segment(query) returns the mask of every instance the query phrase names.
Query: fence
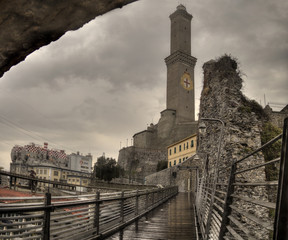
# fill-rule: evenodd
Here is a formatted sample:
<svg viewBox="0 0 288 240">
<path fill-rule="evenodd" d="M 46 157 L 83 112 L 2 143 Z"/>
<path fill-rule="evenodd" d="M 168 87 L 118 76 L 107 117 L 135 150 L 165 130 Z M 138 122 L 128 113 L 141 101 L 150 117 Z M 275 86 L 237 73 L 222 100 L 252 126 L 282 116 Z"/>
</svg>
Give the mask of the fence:
<svg viewBox="0 0 288 240">
<path fill-rule="evenodd" d="M 91 183 L 87 186 L 86 185 L 74 184 L 60 181 L 53 181 L 46 179 L 42 179 L 37 177 L 33 178 L 29 176 L 23 174 L 19 174 L 2 170 L 0 170 L 0 185 L 9 186 L 15 190 L 17 186 L 17 179 L 23 180 L 27 182 L 34 182 L 37 186 L 39 182 L 42 186 L 46 185 L 46 188 L 52 188 L 64 189 L 77 192 L 86 191 L 85 189 L 91 190 L 92 189 L 101 189 L 105 190 L 105 189 L 114 191 L 125 190 L 146 189 L 150 189 L 155 187 L 152 185 L 145 185 L 137 183 L 132 183 L 127 184 L 123 183 L 110 182 L 100 181 L 102 180 L 91 179 Z M 41 189 L 37 188 L 32 189 L 31 187 L 31 191 L 35 192 Z M 7 177 L 11 178 L 8 182 Z M 22 186 L 25 187 L 25 185 Z"/>
<path fill-rule="evenodd" d="M 196 197 L 196 210 L 200 231 L 203 239 L 235 239 L 239 240 L 246 239 L 288 239 L 288 195 L 288 165 L 288 126 L 288 118 L 285 118 L 283 133 L 273 139 L 258 149 L 241 159 L 233 161 L 231 166 L 225 167 L 220 169 L 209 175 L 207 172 L 198 183 L 198 189 Z M 257 160 L 263 149 L 271 148 L 274 143 L 279 143 L 282 137 L 282 144 L 281 157 L 263 163 Z M 268 178 L 269 171 L 274 173 Z"/>
<path fill-rule="evenodd" d="M 11 198 L 0 198 L 0 217 L 2 222 L 0 228 L 0 239 L 46 239 L 102 239 L 121 229 L 142 217 L 147 213 L 178 193 L 178 187 L 169 187 L 169 188 L 135 191 L 109 193 L 100 195 L 100 193 L 86 195 L 51 197 L 51 193 L 46 193 L 45 197 Z"/>
</svg>

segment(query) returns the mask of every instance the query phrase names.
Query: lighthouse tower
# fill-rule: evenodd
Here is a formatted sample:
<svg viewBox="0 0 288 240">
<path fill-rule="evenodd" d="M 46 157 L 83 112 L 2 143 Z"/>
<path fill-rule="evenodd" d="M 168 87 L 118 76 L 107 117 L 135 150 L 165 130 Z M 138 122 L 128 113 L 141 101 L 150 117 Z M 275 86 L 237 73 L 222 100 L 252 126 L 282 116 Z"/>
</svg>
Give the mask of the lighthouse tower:
<svg viewBox="0 0 288 240">
<path fill-rule="evenodd" d="M 167 67 L 167 85 L 166 106 L 167 110 L 175 110 L 176 118 L 176 123 L 192 122 L 195 121 L 195 99 L 194 76 L 194 69 L 196 62 L 196 58 L 191 55 L 191 25 L 192 15 L 188 13 L 183 5 L 179 5 L 174 13 L 170 15 L 171 25 L 170 50 L 170 55 L 165 60 Z"/>
</svg>

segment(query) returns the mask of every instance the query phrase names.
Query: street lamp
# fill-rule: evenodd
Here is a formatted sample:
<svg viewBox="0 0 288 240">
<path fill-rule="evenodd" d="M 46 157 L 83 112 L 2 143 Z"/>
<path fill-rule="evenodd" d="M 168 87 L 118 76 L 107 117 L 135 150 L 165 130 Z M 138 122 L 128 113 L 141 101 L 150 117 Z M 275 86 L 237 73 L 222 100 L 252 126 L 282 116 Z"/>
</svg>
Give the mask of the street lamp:
<svg viewBox="0 0 288 240">
<path fill-rule="evenodd" d="M 217 154 L 217 160 L 215 166 L 215 172 L 213 182 L 213 187 L 212 192 L 209 209 L 209 214 L 207 220 L 206 228 L 205 232 L 206 238 L 204 239 L 208 239 L 209 230 L 211 223 L 211 214 L 213 207 L 215 197 L 217 178 L 218 180 L 218 171 L 219 167 L 221 146 L 222 142 L 223 134 L 223 130 L 225 125 L 223 121 L 219 119 L 211 118 L 202 118 L 199 120 L 203 121 L 220 122 L 221 124 L 220 138 L 219 139 Z M 199 132 L 201 133 L 205 133 L 206 131 L 206 126 L 204 122 L 200 122 L 199 125 Z"/>
<path fill-rule="evenodd" d="M 206 131 L 206 126 L 204 122 L 200 122 L 199 125 L 199 130 L 201 134 L 204 134 Z"/>
</svg>

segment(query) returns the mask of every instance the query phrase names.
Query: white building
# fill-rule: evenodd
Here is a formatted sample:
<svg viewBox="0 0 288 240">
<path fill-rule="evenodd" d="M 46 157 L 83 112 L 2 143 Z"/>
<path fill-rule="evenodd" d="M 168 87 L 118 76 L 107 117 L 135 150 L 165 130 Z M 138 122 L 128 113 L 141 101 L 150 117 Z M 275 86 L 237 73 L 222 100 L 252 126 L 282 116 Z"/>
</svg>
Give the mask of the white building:
<svg viewBox="0 0 288 240">
<path fill-rule="evenodd" d="M 68 168 L 72 170 L 89 173 L 93 172 L 92 171 L 92 155 L 89 153 L 88 155 L 84 156 L 78 153 L 77 151 L 77 154 L 73 153 L 69 155 Z"/>
</svg>

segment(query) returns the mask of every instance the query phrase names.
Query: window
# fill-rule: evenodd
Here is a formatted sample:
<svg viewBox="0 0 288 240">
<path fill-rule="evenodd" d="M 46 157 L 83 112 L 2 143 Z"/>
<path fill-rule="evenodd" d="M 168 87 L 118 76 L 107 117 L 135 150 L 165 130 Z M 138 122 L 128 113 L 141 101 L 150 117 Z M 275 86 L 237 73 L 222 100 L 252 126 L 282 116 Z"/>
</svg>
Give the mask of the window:
<svg viewBox="0 0 288 240">
<path fill-rule="evenodd" d="M 46 176 L 47 172 L 47 169 L 44 169 L 44 173 Z"/>
<path fill-rule="evenodd" d="M 169 167 L 171 167 L 171 160 L 169 163 Z"/>
<path fill-rule="evenodd" d="M 42 168 L 40 171 L 40 174 L 44 173 L 43 172 Z"/>
<path fill-rule="evenodd" d="M 87 180 L 83 180 L 83 184 L 86 184 L 87 182 Z"/>
<path fill-rule="evenodd" d="M 54 176 L 58 176 L 58 171 L 54 171 Z"/>
<path fill-rule="evenodd" d="M 179 152 L 181 152 L 181 145 L 179 145 Z"/>
<path fill-rule="evenodd" d="M 184 151 L 186 146 L 184 142 L 183 146 L 184 148 L 183 147 Z"/>
<path fill-rule="evenodd" d="M 188 141 L 187 143 L 187 147 L 186 147 L 188 150 L 189 146 Z"/>
<path fill-rule="evenodd" d="M 176 165 L 176 160 L 174 160 L 174 165 Z"/>
<path fill-rule="evenodd" d="M 39 174 L 39 169 L 36 170 L 37 174 Z"/>
<path fill-rule="evenodd" d="M 174 147 L 174 153 L 176 153 L 176 147 Z"/>
<path fill-rule="evenodd" d="M 181 163 L 181 157 L 179 160 L 179 163 Z"/>
<path fill-rule="evenodd" d="M 170 148 L 169 150 L 169 154 L 172 155 L 172 152 Z"/>
<path fill-rule="evenodd" d="M 191 140 L 191 147 L 194 147 L 194 142 L 195 141 Z"/>
</svg>

